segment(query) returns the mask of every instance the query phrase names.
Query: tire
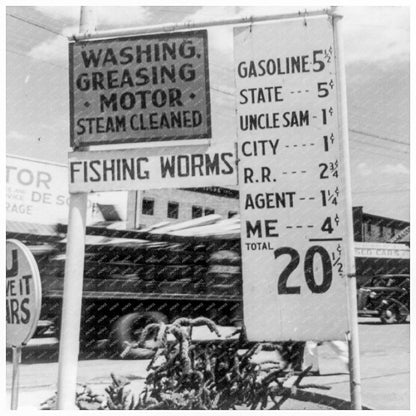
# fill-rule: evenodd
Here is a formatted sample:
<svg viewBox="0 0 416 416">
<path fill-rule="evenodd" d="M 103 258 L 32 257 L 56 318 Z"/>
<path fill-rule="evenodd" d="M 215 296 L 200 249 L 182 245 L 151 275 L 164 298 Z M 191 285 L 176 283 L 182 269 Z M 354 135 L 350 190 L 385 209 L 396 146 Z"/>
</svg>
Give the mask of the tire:
<svg viewBox="0 0 416 416">
<path fill-rule="evenodd" d="M 407 320 L 408 315 L 406 314 L 400 314 L 398 318 L 398 323 L 402 324 L 406 322 Z"/>
<path fill-rule="evenodd" d="M 167 323 L 168 321 L 166 316 L 159 312 L 137 312 L 135 313 L 127 314 L 115 322 L 111 335 L 112 345 L 120 355 L 125 350 L 126 346 L 125 342 L 132 343 L 138 341 L 141 333 L 145 326 L 151 323 Z M 154 354 L 156 345 L 154 341 L 148 341 L 148 347 L 140 348 L 132 348 L 128 353 L 125 358 L 136 359 L 146 359 L 151 358 Z"/>
<path fill-rule="evenodd" d="M 397 307 L 389 307 L 391 308 L 386 308 L 381 310 L 380 314 L 380 318 L 383 324 L 393 324 L 399 322 L 400 318 L 400 313 Z"/>
</svg>

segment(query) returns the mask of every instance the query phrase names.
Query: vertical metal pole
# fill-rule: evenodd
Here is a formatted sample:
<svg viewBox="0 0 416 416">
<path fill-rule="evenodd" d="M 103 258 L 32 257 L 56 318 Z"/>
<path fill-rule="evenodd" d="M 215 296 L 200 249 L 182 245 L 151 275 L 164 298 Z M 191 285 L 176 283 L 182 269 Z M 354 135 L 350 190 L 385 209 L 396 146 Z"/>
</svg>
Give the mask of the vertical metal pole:
<svg viewBox="0 0 416 416">
<path fill-rule="evenodd" d="M 21 354 L 22 346 L 12 346 L 12 357 L 13 363 L 12 376 L 12 380 L 11 403 L 11 410 L 17 410 L 18 404 L 19 382 L 19 365 L 21 362 Z"/>
<path fill-rule="evenodd" d="M 83 280 L 85 245 L 85 231 L 88 193 L 70 194 L 70 200 L 68 226 L 65 271 L 63 299 L 60 343 L 59 350 L 58 383 L 58 396 L 57 405 L 59 410 L 64 409 L 75 409 L 75 400 L 79 346 Z"/>
<path fill-rule="evenodd" d="M 83 34 L 95 32 L 97 23 L 96 18 L 95 9 L 92 7 L 85 6 L 81 6 L 80 15 L 80 25 L 79 30 L 80 34 Z"/>
<path fill-rule="evenodd" d="M 85 233 L 88 197 L 88 193 L 74 193 L 70 195 L 66 255 L 62 312 L 61 331 L 59 351 L 58 380 L 57 409 L 75 409 L 76 386 L 79 348 L 83 281 L 85 249 Z M 93 7 L 80 6 L 80 33 L 93 32 L 97 26 Z"/>
<path fill-rule="evenodd" d="M 359 355 L 359 339 L 357 309 L 357 299 L 354 250 L 354 238 L 352 214 L 351 184 L 350 177 L 350 165 L 347 106 L 345 67 L 343 56 L 343 45 L 341 33 L 341 20 L 342 16 L 336 14 L 336 7 L 332 8 L 333 14 L 334 29 L 339 95 L 338 102 L 340 110 L 341 138 L 344 167 L 343 177 L 345 178 L 345 207 L 347 214 L 347 243 L 348 245 L 347 256 L 348 302 L 349 323 L 350 331 L 348 335 L 349 359 L 350 383 L 351 407 L 355 410 L 362 410 L 361 391 L 360 360 Z"/>
<path fill-rule="evenodd" d="M 134 191 L 128 191 L 127 210 L 127 214 L 126 229 L 134 229 L 139 227 L 140 219 L 140 204 L 141 192 L 138 190 Z"/>
</svg>

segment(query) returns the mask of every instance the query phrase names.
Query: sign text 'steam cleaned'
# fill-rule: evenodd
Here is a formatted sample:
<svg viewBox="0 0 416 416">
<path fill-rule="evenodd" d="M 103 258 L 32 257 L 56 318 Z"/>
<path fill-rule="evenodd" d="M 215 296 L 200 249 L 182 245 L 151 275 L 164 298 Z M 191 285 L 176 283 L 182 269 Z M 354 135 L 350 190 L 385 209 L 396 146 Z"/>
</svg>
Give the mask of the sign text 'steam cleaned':
<svg viewBox="0 0 416 416">
<path fill-rule="evenodd" d="M 153 35 L 127 38 L 122 41 L 117 39 L 89 42 L 87 47 L 77 44 L 70 44 L 70 55 L 73 69 L 72 90 L 73 96 L 72 103 L 74 120 L 72 135 L 80 141 L 98 144 L 102 140 L 116 142 L 128 142 L 151 140 L 156 135 L 159 140 L 164 140 L 163 135 L 179 137 L 190 134 L 209 137 L 208 70 L 206 50 L 206 30 L 196 32 L 177 33 L 173 36 Z"/>
</svg>

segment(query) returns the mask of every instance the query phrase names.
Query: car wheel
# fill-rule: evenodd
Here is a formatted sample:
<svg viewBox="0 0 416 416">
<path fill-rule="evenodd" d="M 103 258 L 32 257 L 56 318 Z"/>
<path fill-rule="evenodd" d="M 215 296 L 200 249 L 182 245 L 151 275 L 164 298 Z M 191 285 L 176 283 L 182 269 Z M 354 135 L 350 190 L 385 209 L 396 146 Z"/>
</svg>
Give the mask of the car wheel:
<svg viewBox="0 0 416 416">
<path fill-rule="evenodd" d="M 396 323 L 398 322 L 400 318 L 400 314 L 399 310 L 395 307 L 389 307 L 391 308 L 386 308 L 381 310 L 380 314 L 380 318 L 383 323 L 386 324 L 391 324 Z"/>
<path fill-rule="evenodd" d="M 409 315 L 405 314 L 400 314 L 398 318 L 398 323 L 405 323 L 407 320 L 407 316 Z"/>
<path fill-rule="evenodd" d="M 167 317 L 163 314 L 159 312 L 136 312 L 121 317 L 115 324 L 111 334 L 112 344 L 120 355 L 124 351 L 125 351 L 127 343 L 133 343 L 138 341 L 144 328 L 149 324 L 154 323 L 167 323 Z M 157 347 L 156 343 L 152 338 L 154 334 L 149 334 L 149 338 L 145 341 L 145 345 L 143 347 L 131 348 L 125 358 L 136 359 L 147 359 L 153 356 Z"/>
</svg>

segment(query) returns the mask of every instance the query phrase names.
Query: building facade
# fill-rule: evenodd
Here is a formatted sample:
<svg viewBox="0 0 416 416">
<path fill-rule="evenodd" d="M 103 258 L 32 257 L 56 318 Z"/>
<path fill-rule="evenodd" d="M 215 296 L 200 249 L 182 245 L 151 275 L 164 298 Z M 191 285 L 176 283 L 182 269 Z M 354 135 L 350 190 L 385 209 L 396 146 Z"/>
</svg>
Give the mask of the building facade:
<svg viewBox="0 0 416 416">
<path fill-rule="evenodd" d="M 136 194 L 137 199 L 133 209 L 136 214 L 136 227 L 143 228 L 163 222 L 173 223 L 186 221 L 211 214 L 218 214 L 225 218 L 230 218 L 239 214 L 239 193 L 237 189 L 218 187 L 204 187 L 198 188 L 150 190 L 141 191 Z M 354 241 L 361 242 L 373 242 L 384 243 L 389 242 L 396 235 L 411 224 L 408 222 L 363 212 L 363 207 L 353 207 Z M 409 235 L 399 242 L 409 242 Z"/>
<path fill-rule="evenodd" d="M 354 240 L 361 242 L 389 242 L 400 232 L 409 227 L 410 223 L 405 221 L 375 215 L 363 212 L 363 207 L 353 207 L 354 231 Z M 408 243 L 410 240 L 407 234 L 400 242 Z"/>
<path fill-rule="evenodd" d="M 152 190 L 146 190 L 138 192 L 137 200 L 135 204 L 137 213 L 136 220 L 136 225 L 139 228 L 145 228 L 157 224 L 165 222 L 173 223 L 186 221 L 212 214 L 216 214 L 220 215 L 224 218 L 231 218 L 239 213 L 239 206 L 238 191 L 229 188 L 213 187 L 205 188 L 172 189 Z"/>
</svg>

